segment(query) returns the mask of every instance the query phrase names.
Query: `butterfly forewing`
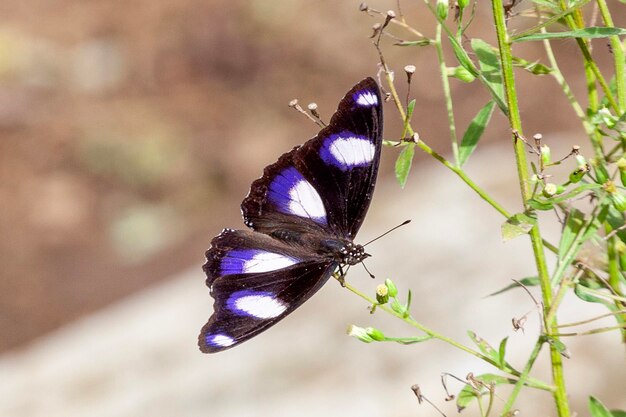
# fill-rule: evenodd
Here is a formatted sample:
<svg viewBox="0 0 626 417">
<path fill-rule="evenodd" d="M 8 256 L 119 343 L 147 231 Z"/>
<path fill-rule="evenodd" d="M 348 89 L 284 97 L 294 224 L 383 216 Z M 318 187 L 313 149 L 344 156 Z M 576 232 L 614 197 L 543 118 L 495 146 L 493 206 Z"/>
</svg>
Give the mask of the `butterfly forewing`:
<svg viewBox="0 0 626 417">
<path fill-rule="evenodd" d="M 263 177 L 253 183 L 249 194 L 242 204 L 242 212 L 247 225 L 260 232 L 269 233 L 279 227 L 295 227 L 323 231 L 332 235 L 353 239 L 362 223 L 373 193 L 380 157 L 382 138 L 382 100 L 378 86 L 373 79 L 368 78 L 353 87 L 341 101 L 328 126 L 321 130 L 313 139 L 285 154 L 275 163 L 266 168 Z"/>
<path fill-rule="evenodd" d="M 245 224 L 255 231 L 226 229 L 211 242 L 204 269 L 214 302 L 214 312 L 199 336 L 200 350 L 209 353 L 225 350 L 253 337 L 275 324 L 298 307 L 319 289 L 342 262 L 344 245 L 351 242 L 362 224 L 372 196 L 379 164 L 382 141 L 382 98 L 375 80 L 367 78 L 352 88 L 341 101 L 328 126 L 308 142 L 282 155 L 277 162 L 267 167 L 262 177 L 252 183 L 250 191 L 241 206 Z"/>
</svg>

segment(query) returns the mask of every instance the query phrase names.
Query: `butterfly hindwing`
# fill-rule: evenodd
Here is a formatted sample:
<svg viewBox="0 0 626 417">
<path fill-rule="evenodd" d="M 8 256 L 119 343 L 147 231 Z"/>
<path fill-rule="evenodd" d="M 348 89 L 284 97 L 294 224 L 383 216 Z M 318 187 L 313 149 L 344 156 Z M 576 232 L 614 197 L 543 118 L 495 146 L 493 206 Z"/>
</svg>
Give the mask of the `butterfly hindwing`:
<svg viewBox="0 0 626 417">
<path fill-rule="evenodd" d="M 214 313 L 202 330 L 199 337 L 199 346 L 204 353 L 213 353 L 230 348 L 264 331 L 292 312 L 314 294 L 328 279 L 336 266 L 334 262 L 289 247 L 276 240 L 255 232 L 226 229 L 213 240 L 213 244 L 207 253 L 207 262 L 204 268 L 208 275 L 207 283 L 211 289 L 211 294 L 214 299 Z"/>
<path fill-rule="evenodd" d="M 260 232 L 267 233 L 281 227 L 288 227 L 323 232 L 333 235 L 353 239 L 360 227 L 370 202 L 377 174 L 382 143 L 382 99 L 379 88 L 373 79 L 367 78 L 351 89 L 341 101 L 329 124 L 312 139 L 282 156 L 276 163 L 267 167 L 263 176 L 252 184 L 249 194 L 242 204 L 242 211 L 247 225 Z"/>
</svg>

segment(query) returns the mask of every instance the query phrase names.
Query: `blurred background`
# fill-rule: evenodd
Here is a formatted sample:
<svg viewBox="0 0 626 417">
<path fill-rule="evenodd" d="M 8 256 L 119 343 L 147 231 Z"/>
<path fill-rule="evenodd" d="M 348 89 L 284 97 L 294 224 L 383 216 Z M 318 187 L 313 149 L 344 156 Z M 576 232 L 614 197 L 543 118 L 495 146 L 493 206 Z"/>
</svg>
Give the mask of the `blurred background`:
<svg viewBox="0 0 626 417">
<path fill-rule="evenodd" d="M 238 207 L 250 184 L 277 156 L 314 135 L 318 128 L 286 105 L 296 96 L 304 104 L 315 101 L 327 121 L 341 96 L 360 79 L 377 74 L 377 54 L 369 38 L 375 19 L 358 10 L 359 1 L 232 1 L 216 0 L 144 1 L 3 1 L 0 5 L 0 283 L 0 414 L 9 416 L 262 415 L 437 415 L 434 410 L 418 403 L 408 387 L 419 382 L 430 399 L 452 414 L 439 382 L 440 372 L 451 372 L 460 377 L 490 369 L 436 342 L 412 346 L 366 345 L 343 335 L 348 324 L 375 325 L 399 335 L 413 335 L 412 330 L 378 314 L 370 317 L 363 302 L 332 283 L 282 324 L 247 344 L 214 357 L 200 354 L 196 346 L 197 333 L 212 311 L 201 267 L 209 240 L 224 227 L 243 227 Z M 401 287 L 414 290 L 419 319 L 434 328 L 466 342 L 465 329 L 473 329 L 494 344 L 511 334 L 510 353 L 524 359 L 538 326 L 531 312 L 526 334 L 511 332 L 510 319 L 533 310 L 532 301 L 520 291 L 493 298 L 482 297 L 533 272 L 532 256 L 525 238 L 503 244 L 500 237 L 501 218 L 436 162 L 418 154 L 407 188 L 402 192 L 393 178 L 394 149 L 385 149 L 375 199 L 358 241 L 365 241 L 409 217 L 414 222 L 378 243 L 370 267 L 380 278 L 393 277 Z M 596 395 L 614 408 L 626 407 L 623 351 L 616 334 L 590 336 L 572 341 L 571 379 L 574 409 L 584 416 L 587 395 Z M 418 66 L 411 93 L 417 100 L 414 120 L 422 138 L 441 153 L 449 153 L 447 124 L 434 48 L 396 48 L 388 38 L 383 42 L 386 58 L 399 75 L 406 64 Z M 553 80 L 520 73 L 522 116 L 528 133 L 542 132 L 554 155 L 567 154 L 573 144 L 585 145 L 582 129 Z M 520 205 L 506 119 L 497 114 L 467 168 L 471 174 L 513 212 Z M 480 85 L 451 81 L 460 130 L 489 99 Z M 575 44 L 554 42 L 557 56 L 576 93 L 585 88 Z M 431 18 L 419 3 L 402 5 L 410 22 L 425 34 L 433 34 Z M 480 3 L 471 35 L 493 43 L 488 5 Z M 530 391 L 520 401 L 520 409 L 553 415 L 548 396 Z M 397 139 L 402 132 L 396 111 L 387 105 L 385 138 Z M 570 299 L 567 318 L 585 318 L 602 311 Z M 349 280 L 372 293 L 375 285 L 361 269 L 353 267 Z M 541 58 L 541 44 L 528 42 L 515 50 L 530 61 Z M 371 1 L 369 5 L 383 11 L 396 7 L 396 1 Z M 599 41 L 594 52 L 608 65 L 609 49 Z M 516 17 L 510 27 L 526 27 L 531 21 Z M 545 227 L 557 237 L 558 224 Z M 609 352 L 597 358 L 600 345 Z"/>
</svg>

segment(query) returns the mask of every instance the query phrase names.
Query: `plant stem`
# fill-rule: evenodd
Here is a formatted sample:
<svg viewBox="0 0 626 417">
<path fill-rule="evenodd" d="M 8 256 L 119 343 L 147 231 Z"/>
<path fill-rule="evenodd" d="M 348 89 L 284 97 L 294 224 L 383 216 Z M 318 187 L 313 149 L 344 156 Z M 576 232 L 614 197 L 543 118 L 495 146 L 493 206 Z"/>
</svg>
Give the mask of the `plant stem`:
<svg viewBox="0 0 626 417">
<path fill-rule="evenodd" d="M 526 381 L 531 370 L 537 358 L 544 343 L 544 339 L 543 336 L 540 336 L 535 344 L 528 361 L 523 370 L 510 395 L 505 404 L 501 415 L 506 415 L 510 411 L 513 406 L 522 387 Z"/>
<path fill-rule="evenodd" d="M 508 117 L 512 131 L 522 132 L 521 119 L 519 113 L 513 68 L 511 46 L 506 27 L 504 12 L 504 6 L 502 0 L 492 0 L 492 11 L 497 34 L 508 112 Z M 539 225 L 537 224 L 529 232 L 541 287 L 544 309 L 544 321 L 552 303 L 552 291 Z M 556 389 L 553 393 L 559 417 L 565 417 L 570 415 L 563 372 L 561 355 L 551 343 L 550 352 L 552 367 L 552 374 Z M 529 174 L 525 151 L 524 144 L 513 135 L 514 147 L 519 179 L 519 184 L 525 208 L 528 209 L 528 201 L 532 195 L 528 185 Z M 557 333 L 557 321 L 554 317 L 551 322 L 544 322 L 545 329 L 548 334 Z"/>
<path fill-rule="evenodd" d="M 616 94 L 618 109 L 618 115 L 622 114 L 626 108 L 626 89 L 625 64 L 624 50 L 618 36 L 610 36 L 610 43 L 614 60 L 615 78 Z M 606 27 L 614 27 L 613 21 L 605 0 L 596 0 L 601 15 L 604 21 Z"/>
<path fill-rule="evenodd" d="M 410 316 L 405 316 L 393 310 L 387 306 L 379 304 L 375 299 L 367 295 L 345 281 L 345 288 L 365 300 L 372 305 L 376 305 L 376 309 L 382 310 L 402 320 L 406 323 L 433 338 L 440 340 L 468 353 L 477 358 L 487 362 L 500 370 L 518 378 L 521 374 L 507 365 L 501 366 L 496 361 L 485 355 L 466 346 L 423 325 Z M 539 389 L 549 391 L 554 391 L 553 387 L 541 381 L 534 378 L 527 378 L 528 386 Z"/>
<path fill-rule="evenodd" d="M 456 126 L 451 95 L 449 80 L 442 44 L 442 27 L 441 23 L 438 23 L 436 29 L 436 39 L 435 46 L 437 53 L 441 78 L 447 113 L 451 142 L 452 150 L 456 166 L 460 166 L 460 160 L 458 144 L 458 140 L 456 132 Z"/>
</svg>

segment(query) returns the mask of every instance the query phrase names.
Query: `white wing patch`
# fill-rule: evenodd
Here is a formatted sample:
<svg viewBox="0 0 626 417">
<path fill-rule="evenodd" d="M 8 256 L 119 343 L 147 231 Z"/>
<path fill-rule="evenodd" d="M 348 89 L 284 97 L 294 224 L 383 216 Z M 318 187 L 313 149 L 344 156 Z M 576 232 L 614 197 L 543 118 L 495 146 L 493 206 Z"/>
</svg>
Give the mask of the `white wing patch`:
<svg viewBox="0 0 626 417">
<path fill-rule="evenodd" d="M 274 318 L 282 314 L 287 309 L 287 305 L 280 300 L 276 298 L 269 293 L 247 293 L 237 296 L 235 293 L 233 301 L 229 300 L 229 304 L 233 310 L 239 313 L 244 313 L 260 319 L 265 319 Z"/>
<path fill-rule="evenodd" d="M 307 180 L 299 180 L 289 191 L 290 200 L 289 205 L 289 211 L 293 214 L 303 217 L 308 217 L 312 219 L 326 219 L 326 211 L 320 196 L 313 186 Z"/>
<path fill-rule="evenodd" d="M 218 347 L 227 347 L 232 345 L 236 342 L 235 341 L 234 339 L 226 335 L 222 334 L 217 334 L 213 335 L 210 335 L 206 338 L 207 344 L 212 345 Z"/>
<path fill-rule="evenodd" d="M 357 104 L 361 106 L 367 107 L 379 104 L 378 103 L 378 99 L 377 95 L 370 91 L 363 91 L 355 94 L 354 99 Z"/>
<path fill-rule="evenodd" d="M 374 159 L 375 151 L 375 145 L 368 140 L 356 137 L 345 137 L 347 138 L 338 137 L 331 142 L 328 147 L 328 150 L 335 160 L 337 162 L 347 168 L 355 166 L 361 166 L 368 165 Z"/>
<path fill-rule="evenodd" d="M 272 271 L 284 268 L 296 264 L 298 260 L 279 254 L 271 252 L 259 251 L 250 259 L 245 261 L 242 272 L 247 273 L 258 273 Z"/>
</svg>

